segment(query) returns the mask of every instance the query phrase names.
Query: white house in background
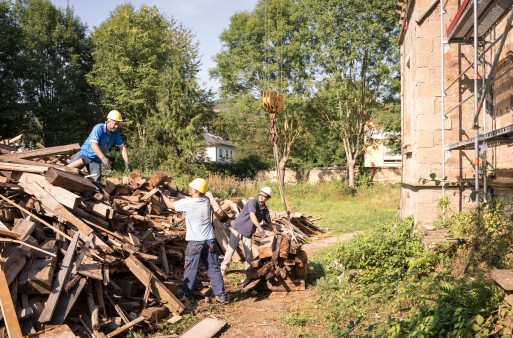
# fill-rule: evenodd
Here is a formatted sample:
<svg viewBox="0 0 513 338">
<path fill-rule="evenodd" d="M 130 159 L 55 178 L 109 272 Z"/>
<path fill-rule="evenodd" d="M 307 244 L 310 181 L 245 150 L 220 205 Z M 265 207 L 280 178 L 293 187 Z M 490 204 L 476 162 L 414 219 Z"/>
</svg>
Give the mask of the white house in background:
<svg viewBox="0 0 513 338">
<path fill-rule="evenodd" d="M 373 142 L 373 145 L 369 146 L 366 151 L 364 155 L 364 167 L 373 167 L 382 168 L 386 167 L 390 168 L 395 167 L 401 167 L 402 159 L 402 154 L 395 154 L 386 146 L 384 141 L 391 137 L 390 133 L 386 133 L 377 131 L 373 131 L 370 135 L 367 135 L 367 140 Z M 368 140 L 369 138 L 373 140 Z"/>
<path fill-rule="evenodd" d="M 220 162 L 230 162 L 235 154 L 236 145 L 220 137 L 210 133 L 209 134 L 208 130 L 204 127 L 203 136 L 206 144 L 205 153 L 207 161 Z"/>
</svg>

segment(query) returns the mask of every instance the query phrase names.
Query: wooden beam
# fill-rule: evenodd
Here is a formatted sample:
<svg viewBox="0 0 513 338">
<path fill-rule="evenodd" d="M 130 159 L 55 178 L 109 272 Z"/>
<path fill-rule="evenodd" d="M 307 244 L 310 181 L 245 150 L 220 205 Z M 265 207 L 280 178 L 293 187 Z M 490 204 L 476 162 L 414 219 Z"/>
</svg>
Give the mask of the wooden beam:
<svg viewBox="0 0 513 338">
<path fill-rule="evenodd" d="M 41 149 L 34 150 L 16 153 L 8 155 L 17 158 L 25 159 L 45 157 L 62 154 L 68 153 L 80 150 L 80 146 L 77 142 L 76 144 L 72 144 Z"/>
<path fill-rule="evenodd" d="M 16 239 L 20 238 L 21 236 L 21 234 L 13 231 L 0 229 L 0 236 Z"/>
<path fill-rule="evenodd" d="M 113 219 L 115 212 L 115 210 L 111 207 L 110 206 L 103 203 L 96 203 L 85 201 L 80 204 L 80 207 L 87 211 L 92 213 L 99 217 L 101 217 L 104 219 Z"/>
<path fill-rule="evenodd" d="M 153 294 L 157 297 L 157 299 L 165 303 L 164 305 L 170 309 L 172 313 L 176 314 L 180 314 L 186 307 L 168 290 L 166 286 L 155 277 L 151 271 L 140 262 L 135 256 L 131 255 L 124 261 L 127 266 L 134 275 L 140 280 L 143 285 L 149 285 Z"/>
<path fill-rule="evenodd" d="M 17 316 L 16 317 L 16 312 L 11 296 L 9 288 L 4 271 L 0 267 L 0 305 L 2 312 L 5 325 L 9 336 L 14 338 L 23 337 Z"/>
<path fill-rule="evenodd" d="M 65 280 L 72 265 L 71 263 L 75 252 L 76 247 L 78 243 L 79 235 L 80 234 L 76 233 L 73 238 L 66 251 L 66 254 L 62 262 L 61 267 L 55 280 L 53 284 L 51 293 L 46 303 L 44 310 L 39 318 L 39 322 L 43 323 L 48 322 L 51 320 L 59 299 Z"/>
<path fill-rule="evenodd" d="M 48 166 L 34 165 L 20 164 L 10 163 L 0 162 L 0 170 L 13 171 L 23 172 L 36 173 L 41 174 L 48 170 Z"/>
<path fill-rule="evenodd" d="M 96 191 L 96 187 L 89 179 L 85 178 L 78 174 L 75 174 L 55 169 L 56 168 L 50 168 L 46 171 L 45 176 L 46 180 L 52 185 L 64 188 L 68 190 L 74 191 L 80 193 L 92 193 Z"/>
</svg>

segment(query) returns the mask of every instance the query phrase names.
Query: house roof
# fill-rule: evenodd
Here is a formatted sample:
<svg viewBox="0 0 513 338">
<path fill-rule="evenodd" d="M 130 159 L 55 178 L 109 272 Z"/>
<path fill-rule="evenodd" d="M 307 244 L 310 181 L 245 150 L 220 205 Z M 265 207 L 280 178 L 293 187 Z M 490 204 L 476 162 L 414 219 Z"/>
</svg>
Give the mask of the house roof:
<svg viewBox="0 0 513 338">
<path fill-rule="evenodd" d="M 236 145 L 224 139 L 219 136 L 212 134 L 208 132 L 204 131 L 203 134 L 204 139 L 207 145 L 211 145 L 215 146 L 218 145 L 222 145 L 235 148 L 237 146 Z"/>
</svg>

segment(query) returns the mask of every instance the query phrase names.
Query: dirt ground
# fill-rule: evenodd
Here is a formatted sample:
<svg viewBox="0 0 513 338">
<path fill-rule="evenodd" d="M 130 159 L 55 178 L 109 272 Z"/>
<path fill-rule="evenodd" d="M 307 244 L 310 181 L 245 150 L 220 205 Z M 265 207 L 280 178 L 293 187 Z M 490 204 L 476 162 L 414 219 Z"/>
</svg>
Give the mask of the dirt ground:
<svg viewBox="0 0 513 338">
<path fill-rule="evenodd" d="M 305 311 L 316 311 L 315 302 L 315 286 L 309 283 L 306 291 L 288 292 L 260 292 L 252 295 L 240 294 L 237 290 L 237 283 L 241 282 L 244 277 L 242 271 L 234 271 L 226 275 L 226 285 L 231 302 L 227 305 L 216 305 L 209 308 L 205 305 L 205 310 L 211 311 L 210 316 L 225 320 L 228 324 L 218 336 L 223 338 L 234 337 L 282 337 L 321 336 L 327 331 L 321 324 L 316 324 L 309 321 L 303 321 Z M 325 237 L 318 239 L 314 239 L 312 243 L 304 244 L 303 248 L 311 258 L 318 249 L 334 244 L 334 243 L 351 239 L 355 234 L 346 234 L 338 237 Z"/>
</svg>

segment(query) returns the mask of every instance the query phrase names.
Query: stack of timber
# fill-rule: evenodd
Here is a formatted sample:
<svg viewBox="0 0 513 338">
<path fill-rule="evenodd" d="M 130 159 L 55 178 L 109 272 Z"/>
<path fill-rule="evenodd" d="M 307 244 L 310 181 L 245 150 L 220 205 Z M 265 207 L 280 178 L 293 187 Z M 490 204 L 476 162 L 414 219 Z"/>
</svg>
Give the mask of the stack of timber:
<svg viewBox="0 0 513 338">
<path fill-rule="evenodd" d="M 78 150 L 78 144 L 58 147 L 42 148 L 25 152 L 3 152 L 0 156 L 0 300 L 1 309 L 0 338 L 5 332 L 11 337 L 40 333 L 40 338 L 57 335 L 73 336 L 112 337 L 125 333 L 134 326 L 148 325 L 167 316 L 181 314 L 185 308 L 183 303 L 175 297 L 176 290 L 183 278 L 183 266 L 185 247 L 185 216 L 180 213 L 171 213 L 167 207 L 173 191 L 168 184 L 170 180 L 163 172 L 156 172 L 150 177 L 142 177 L 136 170 L 122 179 L 108 178 L 105 186 L 87 179 L 78 169 L 66 165 L 70 156 Z M 200 285 L 207 278 L 200 273 L 197 280 Z"/>
<path fill-rule="evenodd" d="M 271 212 L 271 223 L 267 229 L 263 238 L 256 234 L 253 237 L 253 255 L 255 259 L 252 263 L 253 268 L 246 271 L 247 279 L 241 291 L 246 292 L 255 289 L 273 291 L 298 291 L 305 290 L 308 271 L 306 252 L 301 249 L 302 243 L 308 242 L 311 237 L 320 235 L 323 231 L 312 222 L 311 218 L 299 213 L 277 212 Z M 220 202 L 210 195 L 211 203 L 214 213 L 214 225 L 222 229 L 222 221 L 226 225 L 222 234 L 229 238 L 230 224 L 236 217 L 244 205 L 240 199 L 227 200 Z M 242 242 L 234 253 L 233 261 L 239 261 L 242 256 Z"/>
</svg>

